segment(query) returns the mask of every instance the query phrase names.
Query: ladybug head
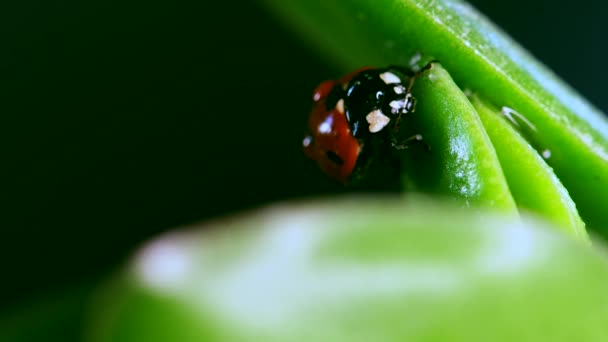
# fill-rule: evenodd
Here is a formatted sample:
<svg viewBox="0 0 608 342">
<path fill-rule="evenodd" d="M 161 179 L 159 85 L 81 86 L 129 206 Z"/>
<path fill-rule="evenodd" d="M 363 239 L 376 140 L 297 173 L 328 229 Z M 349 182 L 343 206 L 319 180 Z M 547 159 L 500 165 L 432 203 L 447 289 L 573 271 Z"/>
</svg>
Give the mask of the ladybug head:
<svg viewBox="0 0 608 342">
<path fill-rule="evenodd" d="M 333 81 L 325 81 L 316 88 L 313 97 L 313 107 L 309 119 L 309 132 L 303 140 L 304 151 L 309 158 L 317 162 L 322 171 L 332 178 L 346 184 L 355 167 L 361 149 L 360 143 L 353 135 L 345 114 L 343 94 L 344 92 L 340 84 Z"/>
</svg>

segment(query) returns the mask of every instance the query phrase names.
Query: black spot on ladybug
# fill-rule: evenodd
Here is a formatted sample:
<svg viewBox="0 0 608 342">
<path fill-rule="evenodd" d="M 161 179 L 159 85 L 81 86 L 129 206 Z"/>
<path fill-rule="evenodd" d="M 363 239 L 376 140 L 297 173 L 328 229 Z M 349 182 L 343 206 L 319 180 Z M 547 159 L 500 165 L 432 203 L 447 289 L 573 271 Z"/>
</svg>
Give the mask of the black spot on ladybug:
<svg viewBox="0 0 608 342">
<path fill-rule="evenodd" d="M 328 159 L 334 163 L 339 165 L 343 165 L 344 163 L 344 162 L 336 153 L 332 151 L 328 151 L 326 154 Z"/>
</svg>

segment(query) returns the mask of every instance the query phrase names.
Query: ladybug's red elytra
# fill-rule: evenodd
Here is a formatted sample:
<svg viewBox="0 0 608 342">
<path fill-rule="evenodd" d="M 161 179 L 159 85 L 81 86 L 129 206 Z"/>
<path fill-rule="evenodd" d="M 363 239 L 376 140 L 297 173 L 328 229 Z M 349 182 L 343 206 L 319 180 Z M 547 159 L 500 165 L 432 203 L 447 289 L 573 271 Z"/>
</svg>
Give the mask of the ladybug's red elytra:
<svg viewBox="0 0 608 342">
<path fill-rule="evenodd" d="M 384 68 L 363 67 L 336 80 L 324 81 L 318 85 L 313 94 L 313 105 L 308 124 L 309 132 L 303 140 L 304 151 L 309 158 L 316 161 L 323 172 L 346 185 L 359 168 L 365 168 L 373 157 L 379 147 L 393 146 L 398 147 L 395 136 L 396 129 L 403 115 L 414 111 L 415 100 L 410 91 L 418 74 L 401 67 L 391 66 Z"/>
</svg>

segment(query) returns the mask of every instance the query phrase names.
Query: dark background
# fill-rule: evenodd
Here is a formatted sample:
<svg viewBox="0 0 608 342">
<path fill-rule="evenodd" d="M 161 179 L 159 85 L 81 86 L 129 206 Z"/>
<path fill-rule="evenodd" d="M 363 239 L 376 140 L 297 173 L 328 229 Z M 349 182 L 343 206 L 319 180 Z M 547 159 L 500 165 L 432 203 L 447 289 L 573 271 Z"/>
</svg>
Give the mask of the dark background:
<svg viewBox="0 0 608 342">
<path fill-rule="evenodd" d="M 312 89 L 322 79 L 336 76 L 316 52 L 309 50 L 253 2 L 157 1 L 133 1 L 19 0 L 0 5 L 0 85 L 0 126 L 2 162 L 0 237 L 0 311 L 80 281 L 102 276 L 123 260 L 141 241 L 175 226 L 281 200 L 346 191 L 325 177 L 299 152 Z M 598 1 L 535 0 L 502 2 L 477 0 L 473 3 L 602 110 L 608 110 L 604 84 L 608 78 L 606 40 L 606 5 Z"/>
</svg>

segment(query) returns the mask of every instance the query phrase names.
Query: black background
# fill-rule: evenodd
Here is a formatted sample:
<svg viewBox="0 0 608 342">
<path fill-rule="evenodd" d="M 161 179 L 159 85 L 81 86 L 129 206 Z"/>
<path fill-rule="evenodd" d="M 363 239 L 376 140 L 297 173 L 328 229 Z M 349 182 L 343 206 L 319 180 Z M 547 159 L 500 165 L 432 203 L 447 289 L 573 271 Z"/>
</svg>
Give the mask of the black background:
<svg viewBox="0 0 608 342">
<path fill-rule="evenodd" d="M 253 2 L 157 1 L 130 1 L 22 0 L 0 5 L 0 78 L 1 192 L 0 238 L 0 310 L 88 278 L 101 276 L 117 265 L 143 240 L 176 226 L 276 201 L 347 191 L 326 178 L 301 154 L 300 147 L 312 89 L 320 80 L 337 76 L 323 61 L 320 54 L 308 49 Z M 503 2 L 476 0 L 474 4 L 598 107 L 608 110 L 604 84 L 608 74 L 607 68 L 605 4 L 598 1 L 535 0 Z"/>
</svg>

